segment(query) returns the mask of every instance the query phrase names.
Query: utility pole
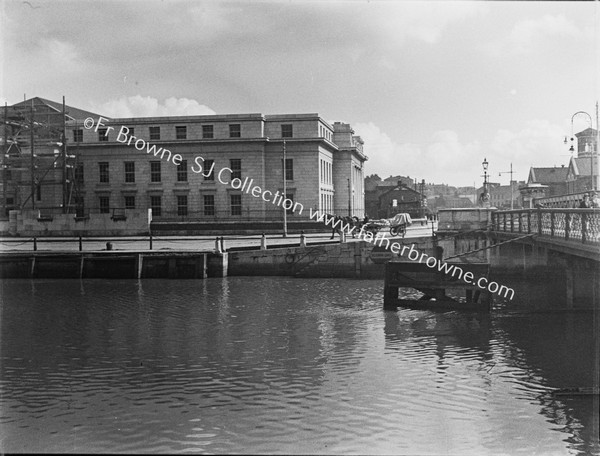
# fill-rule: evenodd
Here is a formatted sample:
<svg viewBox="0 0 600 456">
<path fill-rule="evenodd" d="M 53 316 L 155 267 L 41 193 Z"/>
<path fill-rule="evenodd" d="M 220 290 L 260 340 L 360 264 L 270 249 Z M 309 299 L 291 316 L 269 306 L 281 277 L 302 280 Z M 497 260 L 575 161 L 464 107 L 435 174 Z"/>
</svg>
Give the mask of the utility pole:
<svg viewBox="0 0 600 456">
<path fill-rule="evenodd" d="M 503 174 L 509 173 L 510 175 L 510 180 L 511 200 L 511 210 L 515 209 L 514 208 L 514 204 L 513 187 L 513 168 L 512 163 L 511 161 L 510 167 L 510 171 L 503 172 L 499 172 L 499 176 L 501 176 Z"/>
<path fill-rule="evenodd" d="M 600 135 L 599 112 L 599 106 L 597 100 L 596 105 L 596 145 L 595 149 L 596 155 L 596 176 L 597 174 L 596 180 L 596 184 L 594 187 L 594 182 L 592 182 L 592 187 L 596 190 L 600 189 Z M 592 148 L 592 158 L 594 155 L 594 151 Z M 593 157 L 592 159 L 592 166 L 593 164 Z M 592 168 L 592 174 L 593 172 L 593 166 Z"/>
<path fill-rule="evenodd" d="M 36 197 L 35 190 L 35 179 L 34 172 L 35 168 L 34 149 L 34 102 L 32 98 L 31 102 L 30 113 L 30 135 L 31 155 L 31 159 L 30 163 L 31 169 L 31 177 L 30 181 L 31 189 L 32 209 L 35 209 L 35 201 Z"/>
<path fill-rule="evenodd" d="M 283 141 L 283 190 L 284 196 L 283 194 L 284 199 L 283 210 L 283 237 L 286 238 L 287 236 L 287 210 L 285 207 L 285 199 L 287 199 L 287 194 L 286 163 L 286 142 L 284 138 Z"/>
<path fill-rule="evenodd" d="M 7 102 L 5 102 L 4 113 L 4 133 L 3 156 L 3 171 L 2 169 L 3 177 L 3 215 L 9 215 L 6 213 L 7 205 L 6 203 L 7 199 L 7 184 L 8 168 L 7 170 L 8 156 L 7 158 L 9 148 L 8 143 L 7 125 L 8 121 L 8 111 Z"/>
<path fill-rule="evenodd" d="M 62 115 L 63 119 L 62 126 L 62 154 L 63 158 L 62 175 L 62 188 L 63 214 L 67 213 L 67 149 L 66 140 L 67 142 L 66 133 L 66 112 L 65 97 L 63 94 L 63 106 Z"/>
</svg>

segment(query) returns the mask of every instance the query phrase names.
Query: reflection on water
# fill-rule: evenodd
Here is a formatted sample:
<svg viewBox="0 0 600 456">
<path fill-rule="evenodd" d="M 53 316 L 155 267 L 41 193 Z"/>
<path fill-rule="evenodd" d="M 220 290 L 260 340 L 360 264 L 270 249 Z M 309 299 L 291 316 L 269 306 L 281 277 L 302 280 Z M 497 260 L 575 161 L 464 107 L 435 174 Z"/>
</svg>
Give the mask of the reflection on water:
<svg viewBox="0 0 600 456">
<path fill-rule="evenodd" d="M 553 397 L 553 388 L 591 385 L 592 355 L 591 313 L 566 313 L 487 316 L 472 313 L 382 310 L 381 281 L 321 280 L 278 278 L 230 278 L 199 281 L 9 280 L 2 281 L 1 345 L 0 452 L 139 452 L 424 454 L 600 454 L 592 426 L 592 397 Z"/>
</svg>

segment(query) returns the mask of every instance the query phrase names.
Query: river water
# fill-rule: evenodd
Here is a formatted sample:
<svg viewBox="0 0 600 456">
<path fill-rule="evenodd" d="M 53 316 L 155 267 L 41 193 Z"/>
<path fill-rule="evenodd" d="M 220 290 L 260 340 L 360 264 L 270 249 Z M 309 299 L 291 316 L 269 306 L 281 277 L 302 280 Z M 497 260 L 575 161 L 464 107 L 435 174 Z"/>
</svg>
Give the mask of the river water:
<svg viewBox="0 0 600 456">
<path fill-rule="evenodd" d="M 5 280 L 1 282 L 0 452 L 268 453 L 526 455 L 600 454 L 594 420 L 592 396 L 553 396 L 554 388 L 592 386 L 592 312 L 531 312 L 492 314 L 403 310 L 383 311 L 382 281 L 231 277 L 205 280 Z"/>
</svg>

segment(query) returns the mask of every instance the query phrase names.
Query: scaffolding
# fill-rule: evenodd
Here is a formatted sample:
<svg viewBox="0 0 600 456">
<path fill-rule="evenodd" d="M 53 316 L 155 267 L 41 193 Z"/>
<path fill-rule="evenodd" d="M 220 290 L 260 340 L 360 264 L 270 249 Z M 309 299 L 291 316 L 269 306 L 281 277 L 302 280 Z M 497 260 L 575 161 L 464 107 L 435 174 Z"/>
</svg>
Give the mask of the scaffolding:
<svg viewBox="0 0 600 456">
<path fill-rule="evenodd" d="M 11 209 L 30 209 L 39 211 L 39 217 L 48 217 L 57 212 L 64 213 L 78 212 L 75 202 L 81 202 L 79 183 L 74 172 L 77 168 L 78 154 L 69 147 L 66 132 L 68 114 L 63 96 L 62 110 L 47 104 L 36 98 L 9 107 L 5 103 L 3 115 L 2 144 L 3 148 L 2 171 L 2 215 L 6 217 Z"/>
</svg>

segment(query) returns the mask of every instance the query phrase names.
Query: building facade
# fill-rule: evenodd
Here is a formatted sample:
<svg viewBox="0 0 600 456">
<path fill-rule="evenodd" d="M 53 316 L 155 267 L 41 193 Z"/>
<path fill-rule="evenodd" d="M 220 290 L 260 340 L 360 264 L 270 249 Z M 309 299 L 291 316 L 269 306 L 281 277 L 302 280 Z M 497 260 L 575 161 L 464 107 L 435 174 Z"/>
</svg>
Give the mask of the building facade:
<svg viewBox="0 0 600 456">
<path fill-rule="evenodd" d="M 332 126 L 317 114 L 264 115 L 260 114 L 107 119 L 96 115 L 90 116 L 93 121 L 72 117 L 65 122 L 67 156 L 75 157 L 69 181 L 70 189 L 67 204 L 83 217 L 96 213 L 125 213 L 129 210 L 152 209 L 153 220 L 188 221 L 282 220 L 284 210 L 289 218 L 308 219 L 311 209 L 334 214 L 364 216 L 364 164 L 367 159 L 363 151 L 363 143 L 348 124 L 336 122 Z M 49 203 L 47 207 L 62 205 L 62 200 Z"/>
</svg>

